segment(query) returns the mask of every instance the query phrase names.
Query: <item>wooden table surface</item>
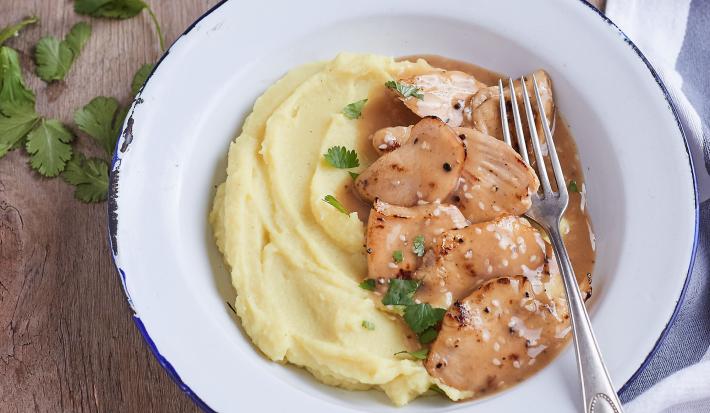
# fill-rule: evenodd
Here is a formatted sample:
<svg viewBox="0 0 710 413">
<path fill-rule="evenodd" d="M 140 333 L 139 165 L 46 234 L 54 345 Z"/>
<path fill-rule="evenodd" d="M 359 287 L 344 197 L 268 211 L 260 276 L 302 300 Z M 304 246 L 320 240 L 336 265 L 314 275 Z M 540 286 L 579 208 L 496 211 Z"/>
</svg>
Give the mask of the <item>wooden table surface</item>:
<svg viewBox="0 0 710 413">
<path fill-rule="evenodd" d="M 58 179 L 45 179 L 30 169 L 24 151 L 15 151 L 0 159 L 0 412 L 174 412 L 197 411 L 196 407 L 175 385 L 153 357 L 133 323 L 108 251 L 106 204 L 86 205 L 73 199 L 73 188 Z M 19 51 L 27 84 L 37 95 L 37 109 L 40 114 L 60 119 L 71 126 L 73 111 L 98 95 L 113 96 L 128 104 L 132 74 L 144 63 L 157 61 L 160 51 L 147 13 L 125 21 L 92 19 L 74 14 L 70 0 L 0 0 L 0 28 L 29 15 L 39 16 L 41 23 L 27 29 L 7 44 Z M 64 82 L 48 86 L 33 74 L 32 47 L 45 35 L 64 36 L 71 25 L 80 20 L 89 21 L 93 27 L 92 37 Z M 194 20 L 219 0 L 213 0 L 149 1 L 162 24 L 168 45 Z M 97 149 L 83 136 L 74 146 L 81 151 L 99 155 Z"/>
</svg>

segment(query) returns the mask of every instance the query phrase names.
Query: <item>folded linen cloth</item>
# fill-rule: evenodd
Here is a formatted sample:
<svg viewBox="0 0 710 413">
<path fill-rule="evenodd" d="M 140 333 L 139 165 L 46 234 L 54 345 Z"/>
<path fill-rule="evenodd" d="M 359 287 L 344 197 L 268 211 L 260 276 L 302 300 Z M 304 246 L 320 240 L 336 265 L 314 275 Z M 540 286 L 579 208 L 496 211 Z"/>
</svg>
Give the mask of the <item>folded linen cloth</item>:
<svg viewBox="0 0 710 413">
<path fill-rule="evenodd" d="M 698 184 L 700 207 L 700 234 L 697 255 L 687 292 L 676 320 L 643 371 L 622 389 L 621 395 L 627 413 L 651 413 L 660 412 L 677 413 L 710 412 L 710 288 L 710 193 L 710 0 L 607 0 L 606 14 L 641 50 L 661 76 L 679 113 L 692 155 Z"/>
</svg>

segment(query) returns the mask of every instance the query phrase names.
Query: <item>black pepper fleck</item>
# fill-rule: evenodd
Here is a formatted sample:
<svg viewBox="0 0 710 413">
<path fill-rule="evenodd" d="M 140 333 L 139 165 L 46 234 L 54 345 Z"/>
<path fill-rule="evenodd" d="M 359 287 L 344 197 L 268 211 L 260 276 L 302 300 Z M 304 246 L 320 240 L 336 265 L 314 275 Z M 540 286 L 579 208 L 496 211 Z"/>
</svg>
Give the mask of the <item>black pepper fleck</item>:
<svg viewBox="0 0 710 413">
<path fill-rule="evenodd" d="M 448 162 L 443 164 L 443 168 L 446 172 L 450 172 L 452 169 L 451 165 Z"/>
</svg>

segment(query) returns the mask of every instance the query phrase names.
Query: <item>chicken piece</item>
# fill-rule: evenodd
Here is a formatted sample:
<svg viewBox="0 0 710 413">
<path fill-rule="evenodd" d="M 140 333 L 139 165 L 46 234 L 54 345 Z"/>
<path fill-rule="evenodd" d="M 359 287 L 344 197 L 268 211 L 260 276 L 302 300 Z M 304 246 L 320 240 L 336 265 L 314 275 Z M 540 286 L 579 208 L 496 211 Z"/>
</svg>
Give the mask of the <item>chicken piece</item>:
<svg viewBox="0 0 710 413">
<path fill-rule="evenodd" d="M 467 149 L 467 156 L 461 177 L 447 202 L 457 205 L 464 215 L 473 223 L 489 221 L 504 215 L 523 215 L 531 206 L 531 195 L 539 189 L 539 181 L 534 171 L 513 148 L 501 141 L 469 128 L 455 128 L 464 141 Z"/>
<path fill-rule="evenodd" d="M 429 303 L 433 306 L 447 308 L 455 301 L 468 295 L 483 282 L 496 277 L 518 275 L 543 270 L 546 260 L 546 245 L 540 233 L 524 218 L 513 216 L 506 216 L 491 222 L 475 224 L 461 229 L 446 231 L 440 237 L 433 250 L 433 259 L 428 258 L 422 267 L 415 272 L 413 278 L 421 280 L 421 284 L 415 296 L 419 301 Z"/>
<path fill-rule="evenodd" d="M 375 132 L 370 138 L 372 144 L 378 155 L 382 155 L 385 153 L 390 152 L 400 147 L 410 139 L 411 135 L 412 126 L 395 126 L 393 127 L 385 127 Z"/>
<path fill-rule="evenodd" d="M 410 141 L 399 148 L 380 157 L 355 179 L 355 188 L 359 196 L 365 201 L 372 202 L 376 199 L 392 204 L 404 206 L 413 206 L 423 202 L 433 202 L 445 199 L 456 185 L 466 158 L 465 146 L 451 128 L 438 119 L 432 117 L 423 119 L 413 126 Z"/>
<path fill-rule="evenodd" d="M 545 288 L 538 288 L 525 276 L 503 277 L 489 280 L 463 300 L 455 302 L 445 315 L 441 329 L 429 352 L 425 366 L 430 375 L 440 382 L 476 397 L 494 392 L 515 384 L 543 367 L 554 358 L 571 336 L 568 309 L 561 278 L 544 273 L 539 281 Z"/>
<path fill-rule="evenodd" d="M 451 126 L 460 126 L 464 120 L 464 109 L 474 94 L 487 86 L 479 81 L 474 76 L 458 71 L 437 70 L 432 72 L 423 74 L 406 79 L 400 79 L 399 83 L 409 86 L 416 87 L 421 94 L 421 99 L 414 96 L 400 97 L 407 107 L 420 117 L 435 116 Z"/>
<path fill-rule="evenodd" d="M 502 140 L 503 136 L 500 114 L 499 92 L 497 84 L 480 90 L 471 100 L 470 106 L 466 112 L 465 126 L 470 126 L 486 134 Z M 548 121 L 552 126 L 555 113 L 551 79 L 545 71 L 539 70 L 534 73 L 543 103 L 544 110 Z M 541 127 L 534 91 L 532 76 L 525 76 L 527 89 L 531 102 L 531 106 L 535 115 L 537 130 L 541 143 L 545 142 L 544 132 Z M 515 80 L 514 84 L 518 107 L 521 117 L 525 136 L 530 136 L 525 111 L 520 80 Z M 507 103 L 509 128 L 513 142 L 517 140 L 510 101 L 510 91 L 507 85 L 504 89 L 504 95 Z M 548 149 L 543 145 L 543 153 Z"/>
<path fill-rule="evenodd" d="M 369 278 L 378 279 L 378 285 L 385 285 L 384 280 L 392 278 L 410 278 L 415 269 L 422 263 L 421 253 L 417 255 L 413 249 L 415 239 L 419 236 L 423 237 L 424 249 L 431 249 L 444 231 L 466 227 L 468 223 L 455 206 L 440 204 L 429 204 L 412 207 L 404 207 L 394 206 L 378 200 L 371 211 L 368 222 L 366 237 L 366 246 Z M 393 256 L 396 251 L 401 251 L 403 260 L 397 264 Z"/>
</svg>

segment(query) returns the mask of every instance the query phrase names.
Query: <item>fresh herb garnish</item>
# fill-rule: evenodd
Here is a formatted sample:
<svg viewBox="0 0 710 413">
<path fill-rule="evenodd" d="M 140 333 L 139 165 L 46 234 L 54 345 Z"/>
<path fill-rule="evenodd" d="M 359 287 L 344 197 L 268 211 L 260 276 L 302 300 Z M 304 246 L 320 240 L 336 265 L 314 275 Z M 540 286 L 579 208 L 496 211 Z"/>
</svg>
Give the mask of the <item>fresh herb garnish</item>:
<svg viewBox="0 0 710 413">
<path fill-rule="evenodd" d="M 106 199 L 108 191 L 108 165 L 104 160 L 96 158 L 87 159 L 80 153 L 76 153 L 72 159 L 67 164 L 62 176 L 66 182 L 76 187 L 74 195 L 78 199 L 84 202 L 98 202 Z"/>
<path fill-rule="evenodd" d="M 350 213 L 345 209 L 345 208 L 334 196 L 330 195 L 326 195 L 323 200 L 325 202 L 329 204 L 335 208 L 339 211 L 347 215 Z"/>
<path fill-rule="evenodd" d="M 165 50 L 162 30 L 156 16 L 150 7 L 143 0 L 75 0 L 74 9 L 76 13 L 90 16 L 117 19 L 127 19 L 135 16 L 145 9 L 147 10 L 155 26 L 157 34 L 159 39 L 161 50 Z"/>
<path fill-rule="evenodd" d="M 403 260 L 403 252 L 400 250 L 395 250 L 392 255 L 393 261 L 396 263 L 401 263 Z"/>
<path fill-rule="evenodd" d="M 417 335 L 421 344 L 426 344 L 430 343 L 434 341 L 438 335 L 438 331 L 433 327 L 432 327 Z"/>
<path fill-rule="evenodd" d="M 391 80 L 385 83 L 386 87 L 395 91 L 401 95 L 404 98 L 414 97 L 418 99 L 423 99 L 423 95 L 420 90 L 420 89 L 415 86 L 405 84 Z"/>
<path fill-rule="evenodd" d="M 23 80 L 17 52 L 9 47 L 2 46 L 0 49 L 0 112 L 8 117 L 20 114 L 34 113 L 35 109 L 35 96 L 33 92 L 26 87 Z"/>
<path fill-rule="evenodd" d="M 148 63 L 150 64 L 145 64 L 139 68 L 139 70 L 134 74 L 131 85 L 132 94 L 135 96 L 143 85 L 147 79 L 147 78 L 152 71 L 156 65 Z"/>
<path fill-rule="evenodd" d="M 359 285 L 360 288 L 371 291 L 374 291 L 376 287 L 376 280 L 367 278 L 369 279 L 367 279 L 363 280 Z"/>
<path fill-rule="evenodd" d="M 1 46 L 4 42 L 12 37 L 17 36 L 22 29 L 27 26 L 36 23 L 40 20 L 34 16 L 32 17 L 28 17 L 17 23 L 4 28 L 0 32 L 0 44 Z"/>
<path fill-rule="evenodd" d="M 574 180 L 570 180 L 568 184 L 568 190 L 571 192 L 579 193 L 580 192 L 576 181 Z"/>
<path fill-rule="evenodd" d="M 417 235 L 414 239 L 412 247 L 412 250 L 417 256 L 422 257 L 425 253 L 425 239 L 423 235 Z"/>
<path fill-rule="evenodd" d="M 357 119 L 361 117 L 364 106 L 367 103 L 368 99 L 363 99 L 351 103 L 345 106 L 342 111 L 343 115 L 350 119 Z"/>
<path fill-rule="evenodd" d="M 414 305 L 413 296 L 419 285 L 418 281 L 414 280 L 392 279 L 391 278 L 388 290 L 383 298 L 382 303 L 385 305 Z"/>
<path fill-rule="evenodd" d="M 86 105 L 75 112 L 74 116 L 74 120 L 80 130 L 95 139 L 104 149 L 108 155 L 112 154 L 114 150 L 121 126 L 125 117 L 126 111 L 120 109 L 118 101 L 112 97 L 106 97 L 100 96 L 93 99 Z"/>
<path fill-rule="evenodd" d="M 74 137 L 72 133 L 63 125 L 58 120 L 42 120 L 26 137 L 26 149 L 30 156 L 30 166 L 44 176 L 49 177 L 54 177 L 64 170 L 67 162 L 72 156 L 72 150 L 70 144 Z"/>
<path fill-rule="evenodd" d="M 91 26 L 84 22 L 79 22 L 72 27 L 70 31 L 61 42 L 56 38 L 52 36 L 48 36 L 40 39 L 35 49 L 35 59 L 37 66 L 36 72 L 39 77 L 46 82 L 50 82 L 56 80 L 63 80 L 81 51 L 91 34 Z"/>
<path fill-rule="evenodd" d="M 425 348 L 419 350 L 410 352 L 411 351 L 401 351 L 394 354 L 395 355 L 406 354 L 418 360 L 424 360 L 427 358 L 429 350 Z"/>
<path fill-rule="evenodd" d="M 374 322 L 373 324 L 372 322 L 365 320 L 363 320 L 362 323 L 362 327 L 368 330 L 374 330 L 375 328 Z"/>
<path fill-rule="evenodd" d="M 341 169 L 345 169 L 357 167 L 360 165 L 356 150 L 349 150 L 342 146 L 335 146 L 328 149 L 324 157 L 327 162 L 334 167 Z"/>
<path fill-rule="evenodd" d="M 420 334 L 424 332 L 429 328 L 435 326 L 442 320 L 446 310 L 442 308 L 436 308 L 427 303 L 420 304 L 409 305 L 405 308 L 404 315 L 404 319 L 405 321 L 415 333 Z"/>
<path fill-rule="evenodd" d="M 350 171 L 348 172 L 350 176 L 353 181 L 356 180 L 359 175 L 359 173 L 351 172 Z"/>
<path fill-rule="evenodd" d="M 39 120 L 38 114 L 31 112 L 19 112 L 7 117 L 0 114 L 0 158 L 4 156 L 6 153 L 23 145 L 24 139 L 31 130 L 34 129 Z"/>
</svg>

